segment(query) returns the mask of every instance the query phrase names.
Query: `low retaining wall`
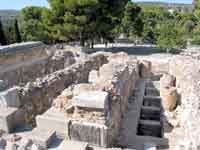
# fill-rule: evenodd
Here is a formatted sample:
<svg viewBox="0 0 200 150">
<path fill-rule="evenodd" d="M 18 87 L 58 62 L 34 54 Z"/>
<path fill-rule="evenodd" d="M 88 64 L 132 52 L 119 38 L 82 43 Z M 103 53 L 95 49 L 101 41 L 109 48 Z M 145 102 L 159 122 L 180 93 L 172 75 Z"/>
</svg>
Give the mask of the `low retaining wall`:
<svg viewBox="0 0 200 150">
<path fill-rule="evenodd" d="M 1 47 L 0 50 L 0 80 L 2 80 L 6 83 L 8 87 L 12 87 L 14 85 L 23 85 L 28 82 L 30 81 L 34 81 L 36 78 L 46 76 L 44 75 L 49 74 L 61 69 L 62 69 L 74 63 L 75 63 L 75 54 L 69 51 L 56 51 L 58 50 L 52 51 L 48 50 L 44 44 L 40 42 L 29 42 L 25 43 L 17 44 Z"/>
</svg>

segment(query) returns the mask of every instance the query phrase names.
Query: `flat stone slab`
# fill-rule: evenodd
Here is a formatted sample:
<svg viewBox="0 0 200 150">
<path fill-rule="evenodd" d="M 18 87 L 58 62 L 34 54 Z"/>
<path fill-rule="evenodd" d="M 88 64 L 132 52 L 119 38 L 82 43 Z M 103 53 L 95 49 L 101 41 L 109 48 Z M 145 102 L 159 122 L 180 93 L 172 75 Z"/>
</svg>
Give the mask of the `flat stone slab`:
<svg viewBox="0 0 200 150">
<path fill-rule="evenodd" d="M 14 87 L 12 88 L 2 92 L 0 92 L 0 107 L 20 107 L 20 102 L 18 94 L 18 88 L 16 87 Z"/>
<path fill-rule="evenodd" d="M 32 140 L 34 143 L 38 144 L 44 148 L 48 148 L 53 140 L 56 136 L 56 132 L 52 130 L 46 130 L 38 128 L 35 128 L 28 136 L 28 138 Z"/>
<path fill-rule="evenodd" d="M 99 91 L 92 91 L 90 92 L 86 92 L 82 93 L 77 96 L 74 97 L 72 101 L 72 105 L 75 106 L 88 108 L 105 109 L 107 104 L 108 98 L 108 94 L 107 92 Z"/>
<path fill-rule="evenodd" d="M 50 108 L 50 109 L 46 111 L 43 115 L 39 115 L 36 117 L 36 121 L 37 127 L 39 127 L 41 129 L 47 129 L 56 131 L 57 134 L 61 136 L 65 136 L 68 135 L 68 125 L 70 121 L 67 118 L 65 114 L 66 113 L 61 112 L 54 108 Z"/>
<path fill-rule="evenodd" d="M 3 107 L 5 108 L 0 108 L 0 129 L 1 129 L 7 133 L 10 133 L 15 127 L 17 123 L 16 118 L 16 114 L 18 110 L 17 108 L 12 108 L 8 107 L 8 108 Z"/>
<path fill-rule="evenodd" d="M 58 148 L 58 150 L 68 150 L 66 149 L 73 150 L 87 150 L 88 145 L 89 144 L 84 142 L 72 141 L 64 140 L 60 145 Z"/>
</svg>

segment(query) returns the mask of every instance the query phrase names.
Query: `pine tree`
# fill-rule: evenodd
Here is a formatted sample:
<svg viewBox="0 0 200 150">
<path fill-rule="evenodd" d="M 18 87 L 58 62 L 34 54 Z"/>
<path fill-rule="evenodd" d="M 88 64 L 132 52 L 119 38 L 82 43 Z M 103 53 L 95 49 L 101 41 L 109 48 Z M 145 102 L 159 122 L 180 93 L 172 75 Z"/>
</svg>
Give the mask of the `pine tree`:
<svg viewBox="0 0 200 150">
<path fill-rule="evenodd" d="M 0 18 L 0 44 L 3 45 L 7 45 L 7 41 L 4 33 L 3 26 Z"/>
<path fill-rule="evenodd" d="M 17 43 L 20 43 L 22 40 L 19 29 L 18 25 L 18 21 L 16 19 L 14 22 L 14 27 L 15 39 Z"/>
</svg>

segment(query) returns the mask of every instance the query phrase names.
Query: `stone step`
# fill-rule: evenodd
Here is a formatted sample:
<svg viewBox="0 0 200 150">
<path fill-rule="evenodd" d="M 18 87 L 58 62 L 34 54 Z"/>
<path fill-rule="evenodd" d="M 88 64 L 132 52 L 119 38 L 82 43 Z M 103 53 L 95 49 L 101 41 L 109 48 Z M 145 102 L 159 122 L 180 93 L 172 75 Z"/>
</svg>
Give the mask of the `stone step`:
<svg viewBox="0 0 200 150">
<path fill-rule="evenodd" d="M 50 130 L 46 129 L 46 130 L 44 129 L 36 128 L 32 130 L 33 131 L 28 134 L 27 138 L 33 141 L 34 143 L 39 145 L 46 149 L 47 148 L 48 148 L 53 140 L 56 136 L 56 132 L 54 130 Z"/>
<path fill-rule="evenodd" d="M 148 106 L 161 107 L 161 99 L 162 98 L 158 97 L 153 96 L 155 97 L 149 96 L 144 96 L 143 105 L 144 106 Z"/>
<path fill-rule="evenodd" d="M 16 126 L 17 125 L 24 122 L 24 119 L 23 112 L 17 108 L 6 107 L 2 107 L 1 109 L 0 107 L 0 129 L 6 132 L 7 133 L 9 133 L 13 131 Z"/>
<path fill-rule="evenodd" d="M 60 144 L 60 147 L 59 145 L 58 150 L 87 150 L 88 146 L 88 143 L 84 142 L 73 141 L 65 140 Z"/>
<path fill-rule="evenodd" d="M 161 137 L 162 137 L 162 126 L 160 122 L 159 121 L 147 120 L 141 120 L 139 121 L 138 130 L 138 135 L 145 136 Z"/>
<path fill-rule="evenodd" d="M 70 121 L 71 120 L 68 120 L 65 114 L 66 113 L 61 112 L 58 110 L 54 108 L 50 108 L 50 109 L 46 111 L 43 115 L 39 115 L 36 117 L 36 121 L 37 127 L 39 127 L 41 129 L 47 129 L 56 131 L 56 134 L 62 137 L 68 135 L 68 125 Z"/>
<path fill-rule="evenodd" d="M 160 91 L 158 89 L 152 88 L 146 88 L 145 91 L 145 95 L 148 96 L 160 96 Z"/>
<path fill-rule="evenodd" d="M 143 106 L 141 110 L 141 117 L 140 115 L 141 119 L 146 120 L 153 120 L 160 121 L 161 109 L 162 108 L 152 106 L 148 107 L 150 106 Z"/>
</svg>

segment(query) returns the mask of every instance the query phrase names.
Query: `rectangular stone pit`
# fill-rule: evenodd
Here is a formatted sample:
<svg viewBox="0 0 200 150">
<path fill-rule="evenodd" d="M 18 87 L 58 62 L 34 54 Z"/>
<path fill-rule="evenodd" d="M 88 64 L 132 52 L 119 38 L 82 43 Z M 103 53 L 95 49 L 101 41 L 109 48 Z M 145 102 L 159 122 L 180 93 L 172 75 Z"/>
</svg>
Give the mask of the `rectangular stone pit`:
<svg viewBox="0 0 200 150">
<path fill-rule="evenodd" d="M 163 135 L 162 130 L 162 126 L 160 122 L 159 121 L 145 120 L 140 120 L 139 123 L 138 127 L 138 131 L 137 135 L 144 136 L 148 136 L 157 137 L 161 138 Z"/>
<path fill-rule="evenodd" d="M 161 108 L 154 107 L 144 106 L 143 106 L 141 110 L 141 119 L 146 120 L 151 120 L 160 121 L 160 118 Z"/>
<path fill-rule="evenodd" d="M 150 106 L 159 107 L 160 109 L 161 105 L 161 99 L 162 98 L 158 97 L 144 96 L 143 105 L 144 106 Z"/>
</svg>

